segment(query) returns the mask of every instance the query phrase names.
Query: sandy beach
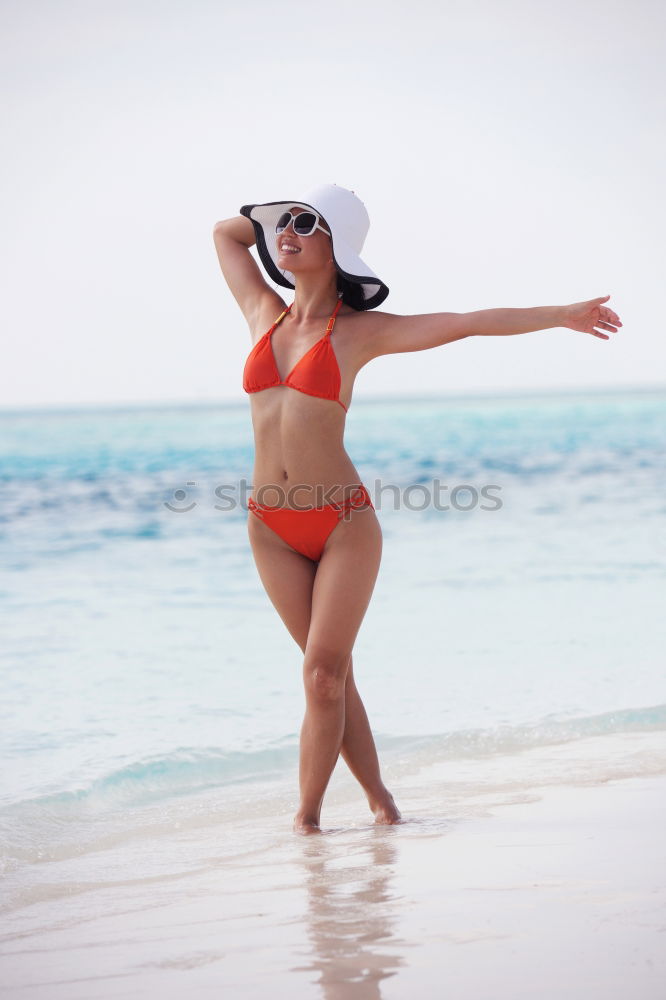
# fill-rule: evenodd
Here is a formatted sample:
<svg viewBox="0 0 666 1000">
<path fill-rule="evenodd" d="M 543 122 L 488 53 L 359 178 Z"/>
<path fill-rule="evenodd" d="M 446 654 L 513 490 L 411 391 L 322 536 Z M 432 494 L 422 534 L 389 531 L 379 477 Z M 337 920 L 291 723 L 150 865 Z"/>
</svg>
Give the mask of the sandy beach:
<svg viewBox="0 0 666 1000">
<path fill-rule="evenodd" d="M 120 877 L 101 886 L 83 883 L 53 887 L 53 897 L 16 909 L 4 919 L 1 966 L 4 995 L 54 1000 L 123 997 L 264 997 L 327 998 L 509 998 L 548 997 L 662 1000 L 666 978 L 666 776 L 659 774 L 587 785 L 539 787 L 526 801 L 483 809 L 477 817 L 415 818 L 396 828 L 376 828 L 359 815 L 355 825 L 335 826 L 345 793 L 330 807 L 325 836 L 299 837 L 289 832 L 289 811 L 281 815 L 271 848 L 187 868 L 189 833 L 182 834 L 183 870 L 166 877 L 140 875 L 141 854 L 136 854 L 136 877 Z"/>
</svg>

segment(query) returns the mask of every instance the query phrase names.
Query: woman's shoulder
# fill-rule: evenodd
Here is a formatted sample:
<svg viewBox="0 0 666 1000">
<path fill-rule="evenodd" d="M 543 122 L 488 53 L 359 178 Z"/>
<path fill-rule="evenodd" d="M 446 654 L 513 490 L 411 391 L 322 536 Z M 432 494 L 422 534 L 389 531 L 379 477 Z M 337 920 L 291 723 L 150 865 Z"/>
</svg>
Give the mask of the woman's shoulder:
<svg viewBox="0 0 666 1000">
<path fill-rule="evenodd" d="M 375 310 L 358 310 L 344 303 L 337 315 L 352 318 L 358 326 L 368 327 L 376 324 L 376 318 L 378 314 Z"/>
</svg>

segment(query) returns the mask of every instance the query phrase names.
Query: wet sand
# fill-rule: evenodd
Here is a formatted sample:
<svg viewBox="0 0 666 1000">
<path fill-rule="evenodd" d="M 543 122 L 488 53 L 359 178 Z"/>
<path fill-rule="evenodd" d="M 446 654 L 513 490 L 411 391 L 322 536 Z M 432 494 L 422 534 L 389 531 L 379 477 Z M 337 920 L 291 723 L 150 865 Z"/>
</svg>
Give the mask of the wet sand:
<svg viewBox="0 0 666 1000">
<path fill-rule="evenodd" d="M 23 906 L 3 918 L 0 980 L 4 996 L 57 999 L 140 997 L 324 998 L 331 1000 L 426 998 L 549 998 L 623 1000 L 630 994 L 645 1000 L 662 1000 L 666 975 L 666 775 L 654 775 L 585 786 L 552 785 L 535 790 L 532 801 L 491 807 L 475 818 L 413 819 L 398 827 L 373 827 L 370 815 L 353 826 L 335 826 L 337 805 L 328 810 L 324 836 L 299 837 L 289 830 L 290 813 L 278 817 L 273 846 L 187 870 L 187 838 L 183 839 L 183 870 L 168 877 L 142 877 L 139 851 L 135 878 L 121 877 L 102 886 L 82 883 L 54 888 L 54 897 Z"/>
</svg>

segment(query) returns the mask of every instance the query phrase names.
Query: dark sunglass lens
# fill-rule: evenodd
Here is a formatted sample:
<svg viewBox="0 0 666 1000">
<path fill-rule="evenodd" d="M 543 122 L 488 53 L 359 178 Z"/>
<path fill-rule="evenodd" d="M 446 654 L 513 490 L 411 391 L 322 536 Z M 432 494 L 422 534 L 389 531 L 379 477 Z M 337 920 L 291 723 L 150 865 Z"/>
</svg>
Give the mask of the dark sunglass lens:
<svg viewBox="0 0 666 1000">
<path fill-rule="evenodd" d="M 282 232 L 288 225 L 291 218 L 291 213 L 287 212 L 282 214 L 279 219 L 276 225 L 276 233 Z"/>
<path fill-rule="evenodd" d="M 303 212 L 298 215 L 294 222 L 294 231 L 299 235 L 309 235 L 314 229 L 316 221 L 316 217 L 313 213 Z"/>
</svg>

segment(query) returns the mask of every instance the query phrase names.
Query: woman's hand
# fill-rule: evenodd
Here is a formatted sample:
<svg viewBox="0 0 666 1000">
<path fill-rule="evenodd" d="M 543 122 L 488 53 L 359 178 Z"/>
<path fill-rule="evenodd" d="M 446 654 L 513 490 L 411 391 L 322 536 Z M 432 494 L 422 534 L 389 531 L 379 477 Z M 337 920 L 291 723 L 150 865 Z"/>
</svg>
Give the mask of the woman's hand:
<svg viewBox="0 0 666 1000">
<path fill-rule="evenodd" d="M 615 333 L 622 324 L 615 312 L 603 305 L 611 297 L 607 295 L 602 297 L 569 305 L 564 307 L 564 318 L 561 325 L 566 328 L 581 332 L 589 333 L 599 338 L 609 340 L 609 336 L 600 330 L 606 330 Z M 596 330 L 595 326 L 602 329 Z"/>
</svg>

